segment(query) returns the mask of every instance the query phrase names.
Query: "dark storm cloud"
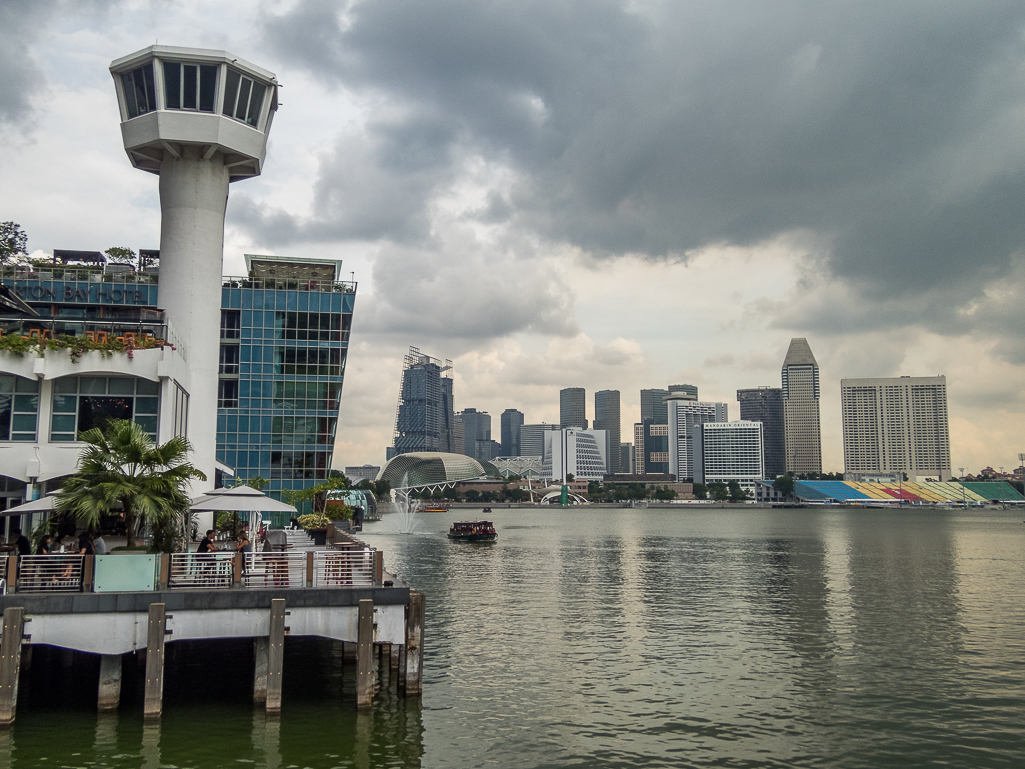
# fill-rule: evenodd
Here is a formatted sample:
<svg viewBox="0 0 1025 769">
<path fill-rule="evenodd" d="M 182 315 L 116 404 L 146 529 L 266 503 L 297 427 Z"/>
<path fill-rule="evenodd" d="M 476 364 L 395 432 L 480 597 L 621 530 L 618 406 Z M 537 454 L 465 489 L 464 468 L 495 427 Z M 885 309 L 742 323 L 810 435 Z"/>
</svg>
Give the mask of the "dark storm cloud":
<svg viewBox="0 0 1025 769">
<path fill-rule="evenodd" d="M 1025 4 L 1018 2 L 777 2 L 725 3 L 501 2 L 382 0 L 348 5 L 311 0 L 265 22 L 265 36 L 281 55 L 329 84 L 373 96 L 388 108 L 372 114 L 365 137 L 340 137 L 336 153 L 322 167 L 313 224 L 293 227 L 296 237 L 423 238 L 428 231 L 428 205 L 438 188 L 458 178 L 464 159 L 473 153 L 509 166 L 518 179 L 506 197 L 495 197 L 481 215 L 603 256 L 631 252 L 670 258 L 711 243 L 751 244 L 789 230 L 809 229 L 829 244 L 817 264 L 858 291 L 868 305 L 925 293 L 937 300 L 919 316 L 952 328 L 951 308 L 979 299 L 984 286 L 1009 275 L 1012 255 L 1025 247 L 1025 153 L 1020 149 L 1025 101 Z M 823 314 L 819 319 L 836 331 L 845 318 Z"/>
<path fill-rule="evenodd" d="M 56 3 L 42 1 L 34 2 L 0 2 L 0 123 L 21 124 L 27 121 L 31 114 L 31 100 L 45 85 L 45 79 L 37 63 L 29 51 L 30 44 L 37 38 Z"/>
</svg>

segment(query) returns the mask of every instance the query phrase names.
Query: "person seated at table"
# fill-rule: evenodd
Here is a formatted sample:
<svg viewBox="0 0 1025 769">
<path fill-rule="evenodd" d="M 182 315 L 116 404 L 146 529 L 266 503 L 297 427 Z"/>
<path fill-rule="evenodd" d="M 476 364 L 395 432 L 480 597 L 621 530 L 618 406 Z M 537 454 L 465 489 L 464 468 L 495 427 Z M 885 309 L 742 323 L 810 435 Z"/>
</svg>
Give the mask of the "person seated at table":
<svg viewBox="0 0 1025 769">
<path fill-rule="evenodd" d="M 79 535 L 77 553 L 80 555 L 94 555 L 95 551 L 94 547 L 87 532 L 84 531 Z"/>
<path fill-rule="evenodd" d="M 15 537 L 15 545 L 18 556 L 29 555 L 31 554 L 31 546 L 29 541 L 20 528 L 13 529 L 12 535 Z"/>
<path fill-rule="evenodd" d="M 41 538 L 37 546 L 35 555 L 49 555 L 52 538 L 49 534 L 44 534 Z"/>
<path fill-rule="evenodd" d="M 218 550 L 213 540 L 215 534 L 215 530 L 208 530 L 205 537 L 201 541 L 197 549 L 196 553 L 205 553 L 214 552 Z"/>
<path fill-rule="evenodd" d="M 94 530 L 90 532 L 90 539 L 92 540 L 94 551 L 96 555 L 107 555 L 107 546 L 104 540 L 100 534 Z"/>
</svg>

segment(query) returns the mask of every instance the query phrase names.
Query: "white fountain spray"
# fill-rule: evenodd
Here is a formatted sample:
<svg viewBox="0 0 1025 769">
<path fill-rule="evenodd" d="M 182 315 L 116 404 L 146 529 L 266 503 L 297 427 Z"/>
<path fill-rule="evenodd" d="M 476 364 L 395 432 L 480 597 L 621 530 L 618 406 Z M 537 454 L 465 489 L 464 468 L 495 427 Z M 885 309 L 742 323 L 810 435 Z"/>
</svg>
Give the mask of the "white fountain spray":
<svg viewBox="0 0 1025 769">
<path fill-rule="evenodd" d="M 419 508 L 420 500 L 410 498 L 410 490 L 407 485 L 408 483 L 408 473 L 403 476 L 402 485 L 400 489 L 395 490 L 395 504 L 400 517 L 400 533 L 405 534 L 412 534 L 416 528 L 418 522 L 414 518 L 415 514 Z"/>
</svg>

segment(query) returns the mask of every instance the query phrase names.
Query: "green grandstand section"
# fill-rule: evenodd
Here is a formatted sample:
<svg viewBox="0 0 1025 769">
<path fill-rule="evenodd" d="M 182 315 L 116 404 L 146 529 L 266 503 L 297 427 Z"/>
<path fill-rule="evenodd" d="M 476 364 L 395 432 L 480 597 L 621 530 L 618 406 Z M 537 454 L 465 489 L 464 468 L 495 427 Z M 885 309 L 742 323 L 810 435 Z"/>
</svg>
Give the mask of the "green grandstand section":
<svg viewBox="0 0 1025 769">
<path fill-rule="evenodd" d="M 973 492 L 986 501 L 1013 502 L 1018 502 L 1025 501 L 1024 497 L 1006 482 L 1002 481 L 978 481 L 974 482 L 968 481 L 962 483 L 965 487 Z"/>
</svg>

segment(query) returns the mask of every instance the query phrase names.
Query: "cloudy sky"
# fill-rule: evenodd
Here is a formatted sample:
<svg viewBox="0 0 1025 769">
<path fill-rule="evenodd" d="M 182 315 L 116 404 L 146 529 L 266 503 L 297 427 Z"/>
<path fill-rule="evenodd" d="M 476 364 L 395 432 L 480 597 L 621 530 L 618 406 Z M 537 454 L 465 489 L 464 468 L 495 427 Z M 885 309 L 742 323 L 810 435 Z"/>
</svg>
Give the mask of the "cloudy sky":
<svg viewBox="0 0 1025 769">
<path fill-rule="evenodd" d="M 702 399 L 726 401 L 737 419 L 736 388 L 779 384 L 779 371 L 790 337 L 807 336 L 821 367 L 824 466 L 843 469 L 838 382 L 845 377 L 946 374 L 948 382 L 953 467 L 1013 466 L 1025 443 L 1025 6 L 1019 2 L 753 2 L 374 0 L 79 2 L 38 0 L 0 4 L 0 219 L 20 222 L 33 250 L 159 246 L 157 178 L 132 169 L 123 151 L 109 62 L 152 43 L 225 49 L 275 72 L 284 86 L 263 176 L 231 186 L 225 246 L 225 271 L 238 274 L 246 252 L 343 259 L 359 285 L 335 465 L 382 462 L 393 424 L 402 355 L 409 345 L 456 363 L 456 406 L 490 411 L 520 408 L 529 422 L 558 420 L 558 389 L 571 385 L 593 390 L 622 390 L 624 436 L 639 416 L 639 389 L 683 382 L 698 384 Z"/>
</svg>

